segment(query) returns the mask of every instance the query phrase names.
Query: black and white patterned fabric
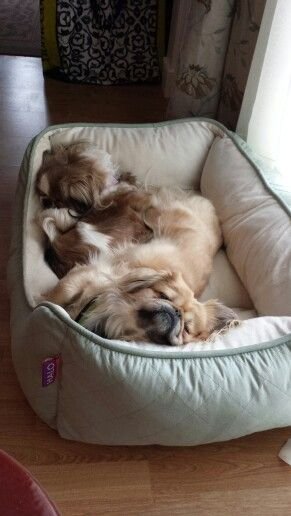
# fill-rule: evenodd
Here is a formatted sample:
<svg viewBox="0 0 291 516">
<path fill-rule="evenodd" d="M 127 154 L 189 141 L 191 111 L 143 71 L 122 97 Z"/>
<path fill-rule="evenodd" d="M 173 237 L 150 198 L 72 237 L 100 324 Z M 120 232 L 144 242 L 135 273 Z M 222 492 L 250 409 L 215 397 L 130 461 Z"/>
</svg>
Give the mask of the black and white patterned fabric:
<svg viewBox="0 0 291 516">
<path fill-rule="evenodd" d="M 68 80 L 106 85 L 113 84 L 146 81 L 150 81 L 159 78 L 159 69 L 156 42 L 157 18 L 157 0 L 57 0 L 57 39 L 61 66 L 60 71 Z"/>
</svg>

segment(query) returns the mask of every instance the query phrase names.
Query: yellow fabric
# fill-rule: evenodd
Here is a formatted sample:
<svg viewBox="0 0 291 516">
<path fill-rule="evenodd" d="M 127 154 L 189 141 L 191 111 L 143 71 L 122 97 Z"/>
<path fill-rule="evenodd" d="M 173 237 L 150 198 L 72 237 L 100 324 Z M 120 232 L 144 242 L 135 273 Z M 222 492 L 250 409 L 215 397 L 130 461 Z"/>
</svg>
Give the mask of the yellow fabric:
<svg viewBox="0 0 291 516">
<path fill-rule="evenodd" d="M 60 61 L 57 43 L 56 28 L 56 0 L 41 0 L 41 6 L 42 40 L 42 53 L 43 67 L 44 71 L 48 71 L 60 66 Z"/>
</svg>

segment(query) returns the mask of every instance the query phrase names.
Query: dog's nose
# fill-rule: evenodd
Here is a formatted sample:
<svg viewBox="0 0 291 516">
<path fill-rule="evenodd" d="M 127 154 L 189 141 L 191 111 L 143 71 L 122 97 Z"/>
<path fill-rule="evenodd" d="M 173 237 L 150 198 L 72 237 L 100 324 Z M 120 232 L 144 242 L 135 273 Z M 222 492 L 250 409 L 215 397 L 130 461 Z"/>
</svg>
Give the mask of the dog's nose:
<svg viewBox="0 0 291 516">
<path fill-rule="evenodd" d="M 181 311 L 169 304 L 164 304 L 160 306 L 150 309 L 140 311 L 140 316 L 147 330 L 147 334 L 153 342 L 164 344 L 173 345 L 175 338 L 180 331 Z"/>
<path fill-rule="evenodd" d="M 159 309 L 153 313 L 153 321 L 155 322 L 155 326 L 159 329 L 159 333 L 167 335 L 168 333 L 172 332 L 173 329 L 177 324 L 181 317 L 181 314 L 179 310 L 171 306 L 164 306 Z"/>
</svg>

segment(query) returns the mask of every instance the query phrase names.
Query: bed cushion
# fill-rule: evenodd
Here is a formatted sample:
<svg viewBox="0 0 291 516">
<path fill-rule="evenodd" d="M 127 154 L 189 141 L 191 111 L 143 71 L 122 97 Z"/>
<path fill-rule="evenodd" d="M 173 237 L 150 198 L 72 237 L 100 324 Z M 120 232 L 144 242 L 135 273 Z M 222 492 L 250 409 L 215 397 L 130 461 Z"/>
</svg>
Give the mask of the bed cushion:
<svg viewBox="0 0 291 516">
<path fill-rule="evenodd" d="M 64 437 L 88 442 L 110 444 L 143 444 L 188 445 L 223 440 L 270 428 L 289 425 L 291 421 L 291 384 L 290 367 L 291 335 L 291 254 L 290 192 L 280 184 L 274 184 L 278 179 L 264 166 L 259 165 L 243 142 L 219 124 L 209 120 L 192 119 L 140 126 L 79 124 L 50 127 L 35 138 L 27 149 L 19 176 L 9 274 L 11 306 L 12 355 L 19 381 L 30 403 L 39 416 Z M 184 188 L 201 188 L 202 194 L 212 200 L 221 220 L 225 246 L 215 258 L 213 273 L 202 299 L 216 297 L 236 309 L 243 322 L 240 326 L 207 342 L 190 343 L 182 348 L 167 347 L 137 342 L 109 341 L 91 333 L 72 320 L 62 308 L 50 303 L 35 304 L 39 293 L 54 285 L 57 279 L 44 261 L 42 236 L 34 221 L 39 205 L 33 189 L 35 175 L 41 163 L 43 152 L 55 144 L 80 140 L 89 139 L 112 154 L 123 170 L 133 171 L 140 181 L 152 184 L 174 184 Z"/>
<path fill-rule="evenodd" d="M 234 267 L 251 298 L 258 313 L 264 315 L 291 315 L 291 248 L 290 215 L 280 205 L 277 198 L 272 196 L 262 181 L 256 181 L 257 172 L 229 139 L 215 138 L 206 161 L 201 180 L 201 189 L 203 194 L 213 201 L 222 225 L 224 239 L 227 249 L 227 256 Z"/>
</svg>

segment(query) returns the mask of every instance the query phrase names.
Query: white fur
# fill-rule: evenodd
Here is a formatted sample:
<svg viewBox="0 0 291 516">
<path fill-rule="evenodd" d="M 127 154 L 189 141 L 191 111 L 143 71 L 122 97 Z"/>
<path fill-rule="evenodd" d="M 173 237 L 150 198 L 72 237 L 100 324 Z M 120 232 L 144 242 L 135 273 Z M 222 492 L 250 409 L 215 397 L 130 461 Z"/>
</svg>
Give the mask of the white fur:
<svg viewBox="0 0 291 516">
<path fill-rule="evenodd" d="M 57 236 L 58 235 L 58 231 L 56 227 L 55 220 L 51 217 L 47 217 L 43 220 L 42 225 L 42 227 L 45 233 L 51 242 L 53 242 Z"/>
<path fill-rule="evenodd" d="M 84 243 L 95 246 L 97 248 L 98 248 L 100 253 L 109 253 L 109 248 L 111 241 L 111 237 L 102 233 L 98 232 L 94 226 L 88 223 L 83 222 L 79 222 L 77 229 L 81 238 Z"/>
<path fill-rule="evenodd" d="M 70 214 L 67 208 L 63 208 L 59 209 L 55 208 L 50 208 L 41 212 L 38 217 L 38 222 L 43 229 L 46 234 L 52 243 L 57 236 L 59 231 L 66 231 L 75 225 L 75 219 Z"/>
</svg>

